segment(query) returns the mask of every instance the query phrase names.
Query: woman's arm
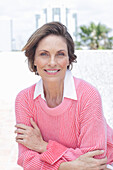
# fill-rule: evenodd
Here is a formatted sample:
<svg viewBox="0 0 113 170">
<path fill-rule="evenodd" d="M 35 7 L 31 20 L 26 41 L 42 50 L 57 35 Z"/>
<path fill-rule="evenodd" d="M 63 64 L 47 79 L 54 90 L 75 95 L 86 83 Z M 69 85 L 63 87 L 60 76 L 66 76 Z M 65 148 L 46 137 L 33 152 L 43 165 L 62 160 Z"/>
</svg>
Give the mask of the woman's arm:
<svg viewBox="0 0 113 170">
<path fill-rule="evenodd" d="M 17 129 L 15 132 L 17 133 L 16 141 L 21 144 L 34 151 L 42 153 L 46 151 L 46 149 L 47 143 L 43 140 L 39 129 L 35 122 L 31 119 L 30 120 L 32 127 L 27 126 L 23 124 L 20 124 L 16 125 Z M 78 170 L 76 169 L 81 170 L 85 169 L 90 170 L 96 168 L 100 169 L 104 169 L 106 168 L 107 158 L 101 159 L 95 159 L 92 157 L 99 155 L 100 155 L 105 151 L 101 151 L 97 150 L 98 151 L 89 152 L 83 155 L 82 155 L 74 161 L 65 162 L 61 163 L 58 169 L 59 170 Z M 21 132 L 21 136 L 20 134 Z"/>
<path fill-rule="evenodd" d="M 48 143 L 43 140 L 40 130 L 36 124 L 33 120 L 34 119 L 30 118 L 31 125 L 32 127 L 24 125 L 25 124 L 18 124 L 14 127 L 18 128 L 15 130 L 15 133 L 17 133 L 16 140 L 16 142 L 23 145 L 29 149 L 30 149 L 39 153 L 42 153 L 46 151 L 46 148 Z"/>
<path fill-rule="evenodd" d="M 69 169 L 74 170 L 85 170 L 100 169 L 107 170 L 106 164 L 107 162 L 107 157 L 103 159 L 98 159 L 92 158 L 95 156 L 100 155 L 104 152 L 103 151 L 97 150 L 95 151 L 89 152 L 83 155 L 82 155 L 74 161 L 66 162 L 61 163 L 58 170 L 71 170 Z"/>
<path fill-rule="evenodd" d="M 28 147 L 29 145 L 27 142 L 25 147 L 24 143 L 22 144 L 23 141 L 21 139 L 22 136 L 19 136 L 17 137 L 19 149 L 18 160 L 18 164 L 24 168 L 24 170 L 35 170 L 33 169 L 41 170 L 39 169 L 45 170 L 49 169 L 50 170 L 54 170 L 58 169 L 59 165 L 63 162 L 66 161 L 62 159 L 62 158 L 58 160 L 55 164 L 49 164 L 46 162 L 41 160 L 41 153 L 36 151 L 33 151 L 37 148 L 35 147 L 34 150 L 31 149 Z M 16 131 L 19 135 L 22 135 L 22 130 L 27 128 L 30 129 L 34 127 L 31 125 L 30 118 L 35 118 L 34 112 L 33 111 L 33 107 L 35 107 L 31 105 L 32 101 L 30 101 L 28 95 L 30 94 L 27 89 L 22 91 L 17 95 L 15 103 L 15 105 L 16 123 L 20 125 L 21 123 L 22 127 L 20 128 L 18 127 Z M 49 155 L 46 156 L 49 158 Z M 26 134 L 24 137 L 26 138 Z M 28 129 L 27 133 L 29 131 Z M 26 141 L 25 139 L 24 142 Z M 24 128 L 23 126 L 24 124 Z M 31 148 L 31 145 L 30 146 Z"/>
<path fill-rule="evenodd" d="M 26 166 L 32 167 L 30 166 L 34 164 L 37 167 L 40 163 L 40 167 L 44 167 L 46 170 L 49 166 L 49 169 L 53 169 L 54 170 L 55 166 L 58 167 L 61 163 L 62 162 L 67 161 L 71 161 L 76 159 L 85 153 L 89 151 L 97 150 L 101 149 L 105 151 L 100 157 L 100 158 L 104 158 L 106 154 L 106 134 L 104 121 L 102 113 L 102 109 L 100 103 L 100 101 L 94 95 L 94 99 L 90 101 L 90 99 L 86 104 L 83 110 L 82 109 L 81 126 L 81 132 L 79 136 L 78 144 L 78 148 L 73 149 L 69 148 L 67 148 L 64 146 L 54 141 L 49 141 L 48 145 L 47 146 L 47 150 L 41 154 L 38 153 L 29 149 L 21 144 L 19 144 L 19 159 L 18 163 L 22 166 L 24 166 L 26 162 L 27 164 Z M 32 109 L 30 109 L 30 108 L 26 94 L 21 93 L 17 98 L 16 101 L 16 113 L 17 123 L 25 124 L 26 125 L 31 126 L 30 122 L 30 118 L 33 117 Z M 88 120 L 82 116 L 87 116 L 87 114 L 89 115 L 90 114 L 91 115 L 89 123 L 88 123 L 83 120 Z M 96 115 L 98 116 L 99 114 L 99 119 Z M 35 159 L 37 161 L 32 161 Z"/>
</svg>

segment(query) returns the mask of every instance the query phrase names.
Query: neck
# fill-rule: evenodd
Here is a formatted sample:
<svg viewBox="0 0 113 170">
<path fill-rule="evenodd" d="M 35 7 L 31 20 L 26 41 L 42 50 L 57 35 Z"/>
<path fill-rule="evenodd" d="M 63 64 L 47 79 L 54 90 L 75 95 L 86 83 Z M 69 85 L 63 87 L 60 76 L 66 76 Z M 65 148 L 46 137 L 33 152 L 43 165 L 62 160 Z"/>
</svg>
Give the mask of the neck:
<svg viewBox="0 0 113 170">
<path fill-rule="evenodd" d="M 55 107 L 59 105 L 62 101 L 63 96 L 64 84 L 64 80 L 62 81 L 60 81 L 56 83 L 57 82 L 43 82 L 44 92 L 45 98 L 48 106 L 51 107 Z"/>
</svg>

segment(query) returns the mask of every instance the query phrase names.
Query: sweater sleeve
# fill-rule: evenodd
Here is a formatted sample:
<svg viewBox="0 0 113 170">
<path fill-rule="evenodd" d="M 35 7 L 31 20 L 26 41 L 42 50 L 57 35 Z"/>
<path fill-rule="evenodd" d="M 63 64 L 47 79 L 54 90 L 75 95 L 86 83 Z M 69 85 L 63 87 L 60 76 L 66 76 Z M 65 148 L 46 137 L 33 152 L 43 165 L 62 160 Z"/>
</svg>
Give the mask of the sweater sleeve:
<svg viewBox="0 0 113 170">
<path fill-rule="evenodd" d="M 53 170 L 57 170 L 61 163 L 65 161 L 66 160 L 60 157 L 59 161 L 58 159 L 53 165 L 51 161 L 47 161 L 49 162 L 40 159 L 41 155 L 40 153 L 34 151 L 29 149 L 23 145 L 22 144 L 18 144 L 19 152 L 18 156 L 18 160 L 17 163 L 25 169 L 23 170 L 46 170 L 48 169 Z M 31 126 L 30 121 L 31 116 L 33 119 L 35 116 L 33 111 L 32 100 L 30 102 L 30 94 L 26 93 L 26 90 L 23 90 L 17 95 L 15 103 L 15 107 L 16 121 L 18 123 L 24 124 L 28 126 Z M 50 160 L 51 159 L 49 154 L 46 154 L 47 159 Z M 64 153 L 66 149 L 66 147 L 65 146 L 62 150 Z"/>
<path fill-rule="evenodd" d="M 105 118 L 104 118 L 102 109 L 102 105 L 100 96 L 98 92 L 99 91 L 92 89 L 94 90 L 89 90 L 89 94 L 83 94 L 78 105 L 80 105 L 78 115 L 75 115 L 79 117 L 78 122 L 76 121 L 75 123 L 79 124 L 80 127 L 79 128 L 78 143 L 77 148 L 73 149 L 74 148 L 67 148 L 66 152 L 63 152 L 62 149 L 64 146 L 53 141 L 51 141 L 48 145 L 48 150 L 44 153 L 41 156 L 41 160 L 46 161 L 47 161 L 46 156 L 46 154 L 50 154 L 51 156 L 51 161 L 55 162 L 55 160 L 57 161 L 61 156 L 67 160 L 65 161 L 71 161 L 76 159 L 81 155 L 90 151 L 97 150 L 102 150 L 106 151 L 101 155 L 97 156 L 94 157 L 100 159 L 104 157 L 105 157 L 107 148 L 107 135 L 106 131 L 107 131 Z M 56 148 L 53 150 L 51 150 L 51 148 Z M 60 152 L 60 157 L 59 154 L 59 150 Z"/>
</svg>

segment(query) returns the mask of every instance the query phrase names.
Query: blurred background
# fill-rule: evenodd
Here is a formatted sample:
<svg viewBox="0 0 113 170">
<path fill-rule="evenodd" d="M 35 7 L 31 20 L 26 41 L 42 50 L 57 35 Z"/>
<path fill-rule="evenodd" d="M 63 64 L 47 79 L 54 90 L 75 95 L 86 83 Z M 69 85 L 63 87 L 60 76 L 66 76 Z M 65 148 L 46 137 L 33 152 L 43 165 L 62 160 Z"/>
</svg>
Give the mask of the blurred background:
<svg viewBox="0 0 113 170">
<path fill-rule="evenodd" d="M 32 33 L 38 28 L 44 24 L 51 21 L 59 21 L 66 25 L 75 43 L 75 53 L 78 57 L 77 62 L 74 66 L 72 72 L 74 76 L 81 78 L 89 82 L 95 86 L 99 91 L 101 95 L 103 104 L 103 111 L 107 121 L 109 125 L 113 128 L 113 24 L 112 20 L 113 14 L 113 0 L 84 0 L 40 0 L 1 0 L 0 3 L 0 80 L 1 78 L 0 85 L 0 169 L 5 170 L 21 170 L 22 168 L 17 165 L 18 147 L 15 141 L 14 127 L 15 123 L 15 112 L 14 110 L 15 98 L 18 92 L 25 88 L 26 88 L 38 81 L 39 77 L 35 75 L 29 71 L 25 55 L 21 50 L 25 44 Z"/>
<path fill-rule="evenodd" d="M 79 45 L 79 47 L 87 49 L 89 48 L 112 48 L 109 43 L 113 41 L 112 37 L 113 35 L 113 22 L 111 21 L 113 14 L 113 0 L 91 0 L 93 1 L 88 0 L 84 1 L 80 0 L 45 0 L 40 0 L 42 1 L 36 0 L 9 0 L 1 0 L 0 3 L 0 51 L 17 51 L 21 49 L 26 42 L 30 35 L 38 28 L 45 23 L 55 20 L 55 21 L 59 21 L 66 25 L 72 36 L 74 40 L 78 42 L 75 46 Z M 98 41 L 98 45 L 96 47 L 93 43 Z M 90 41 L 91 36 L 93 38 L 92 43 L 92 47 Z M 86 39 L 86 36 L 89 40 L 83 43 Z M 89 47 L 86 45 L 90 43 Z M 80 47 L 80 42 L 82 43 Z M 7 41 L 7 46 L 6 44 Z"/>
</svg>

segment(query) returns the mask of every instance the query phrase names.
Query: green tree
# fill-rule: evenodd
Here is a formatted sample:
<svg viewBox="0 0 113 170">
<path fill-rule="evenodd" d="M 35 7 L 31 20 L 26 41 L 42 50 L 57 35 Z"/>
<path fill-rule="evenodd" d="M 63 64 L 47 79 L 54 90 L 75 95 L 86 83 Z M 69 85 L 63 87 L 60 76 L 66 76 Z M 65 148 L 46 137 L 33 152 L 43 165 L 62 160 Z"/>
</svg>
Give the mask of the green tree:
<svg viewBox="0 0 113 170">
<path fill-rule="evenodd" d="M 93 22 L 91 22 L 89 26 L 84 26 L 86 25 L 80 26 L 80 32 L 78 33 L 78 37 L 79 41 L 77 42 L 76 43 L 78 48 L 87 47 L 90 49 L 112 49 L 113 45 L 112 47 L 113 41 L 113 37 L 109 37 L 108 35 L 111 31 L 111 29 L 104 25 L 100 23 L 97 24 L 97 25 Z"/>
</svg>

